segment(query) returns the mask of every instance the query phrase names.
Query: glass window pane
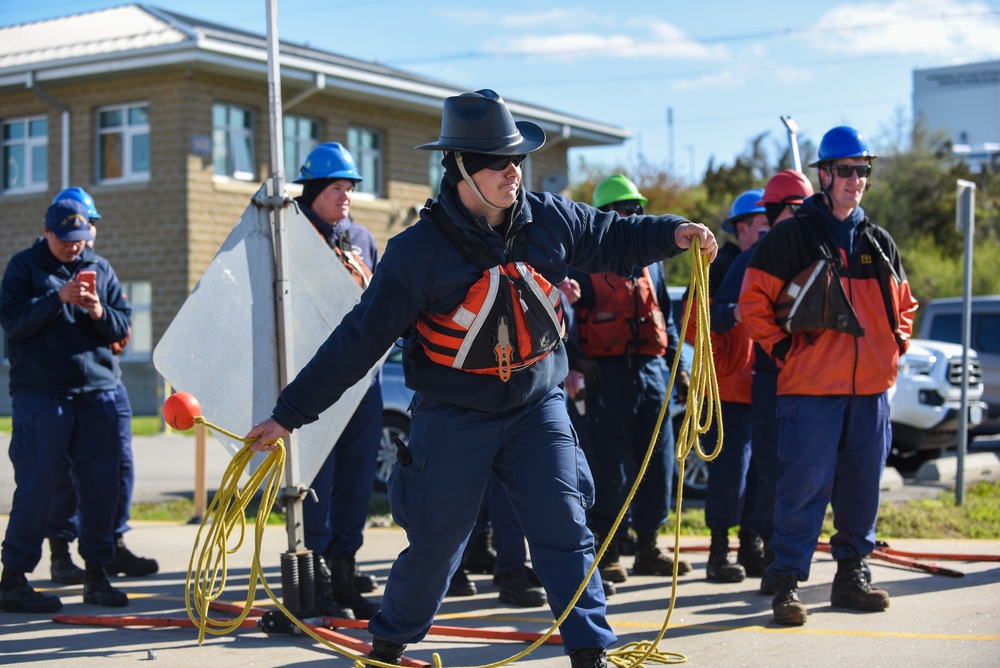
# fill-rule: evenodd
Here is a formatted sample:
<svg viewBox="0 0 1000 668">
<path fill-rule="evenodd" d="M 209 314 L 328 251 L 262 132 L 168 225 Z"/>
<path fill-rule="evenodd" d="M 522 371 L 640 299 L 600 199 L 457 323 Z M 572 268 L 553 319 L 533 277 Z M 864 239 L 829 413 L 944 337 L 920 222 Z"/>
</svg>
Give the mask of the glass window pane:
<svg viewBox="0 0 1000 668">
<path fill-rule="evenodd" d="M 34 119 L 30 121 L 29 134 L 32 137 L 47 137 L 47 126 L 48 122 L 46 118 L 42 118 L 40 119 Z"/>
<path fill-rule="evenodd" d="M 25 186 L 24 180 L 25 158 L 23 145 L 4 146 L 3 151 L 4 189 L 20 188 Z"/>
<path fill-rule="evenodd" d="M 141 106 L 139 107 L 133 107 L 129 109 L 129 125 L 148 125 L 149 121 L 149 110 L 148 106 Z"/>
<path fill-rule="evenodd" d="M 134 310 L 132 317 L 132 334 L 129 346 L 133 354 L 149 354 L 152 350 L 152 325 L 151 312 L 148 310 Z"/>
<path fill-rule="evenodd" d="M 3 139 L 21 139 L 25 137 L 25 123 L 21 120 L 16 122 L 4 123 Z"/>
<path fill-rule="evenodd" d="M 227 117 L 226 105 L 214 104 L 212 112 L 212 121 L 214 127 L 221 127 L 226 125 Z"/>
<path fill-rule="evenodd" d="M 228 157 L 227 132 L 223 129 L 215 129 L 213 132 L 213 154 L 214 174 L 219 175 L 229 175 L 228 165 L 227 167 Z"/>
<path fill-rule="evenodd" d="M 247 136 L 237 137 L 234 143 L 234 166 L 236 172 L 243 172 L 251 174 L 255 174 L 253 159 L 252 143 L 251 138 Z"/>
<path fill-rule="evenodd" d="M 131 137 L 131 170 L 133 174 L 140 173 L 148 173 L 150 169 L 149 138 L 149 134 L 138 134 Z"/>
<path fill-rule="evenodd" d="M 99 138 L 99 151 L 98 155 L 99 163 L 99 177 L 103 179 L 109 179 L 120 178 L 124 175 L 122 160 L 122 146 L 121 135 L 114 133 L 101 135 Z"/>
<path fill-rule="evenodd" d="M 140 306 L 148 307 L 151 305 L 152 295 L 151 282 L 145 281 L 136 281 L 131 284 L 131 290 L 128 296 L 129 300 L 133 307 Z"/>
<path fill-rule="evenodd" d="M 232 126 L 235 127 L 250 128 L 250 114 L 245 110 L 233 107 L 231 111 Z"/>
<path fill-rule="evenodd" d="M 102 110 L 99 114 L 99 126 L 102 128 L 110 128 L 119 127 L 122 125 L 123 117 L 123 113 L 121 109 Z"/>
<path fill-rule="evenodd" d="M 31 165 L 32 174 L 31 175 L 31 180 L 33 184 L 38 185 L 46 183 L 48 167 L 47 162 L 47 151 L 48 147 L 46 143 L 45 145 L 33 146 L 31 154 L 32 158 Z"/>
</svg>

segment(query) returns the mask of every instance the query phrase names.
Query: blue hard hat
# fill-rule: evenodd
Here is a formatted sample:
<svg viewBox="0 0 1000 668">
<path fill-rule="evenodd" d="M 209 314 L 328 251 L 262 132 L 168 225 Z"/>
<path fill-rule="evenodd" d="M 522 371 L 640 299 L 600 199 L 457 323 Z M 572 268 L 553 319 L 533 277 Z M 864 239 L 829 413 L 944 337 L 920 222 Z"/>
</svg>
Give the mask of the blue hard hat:
<svg viewBox="0 0 1000 668">
<path fill-rule="evenodd" d="M 318 145 L 310 152 L 300 170 L 300 177 L 293 182 L 301 184 L 314 179 L 346 179 L 358 182 L 363 180 L 362 176 L 358 173 L 353 156 L 338 142 L 329 142 Z"/>
<path fill-rule="evenodd" d="M 737 197 L 732 204 L 729 217 L 722 222 L 721 226 L 723 230 L 731 234 L 735 234 L 735 222 L 749 215 L 765 212 L 765 207 L 756 203 L 764 196 L 764 189 L 758 188 L 746 191 Z"/>
<path fill-rule="evenodd" d="M 96 209 L 93 198 L 84 190 L 79 187 L 69 187 L 59 192 L 54 198 L 51 203 L 53 204 L 61 200 L 69 199 L 83 204 L 87 209 L 89 219 L 94 220 L 100 220 L 101 216 Z"/>
<path fill-rule="evenodd" d="M 839 159 L 858 157 L 872 160 L 878 157 L 870 148 L 863 135 L 856 129 L 849 126 L 837 126 L 825 133 L 820 144 L 817 160 L 808 166 L 815 167 L 827 162 Z"/>
</svg>

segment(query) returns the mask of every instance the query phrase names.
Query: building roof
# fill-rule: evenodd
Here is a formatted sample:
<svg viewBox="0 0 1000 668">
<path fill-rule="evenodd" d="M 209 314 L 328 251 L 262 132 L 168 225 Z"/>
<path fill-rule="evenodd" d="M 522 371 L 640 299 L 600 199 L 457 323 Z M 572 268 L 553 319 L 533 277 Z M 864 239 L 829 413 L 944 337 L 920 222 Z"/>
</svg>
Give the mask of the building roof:
<svg viewBox="0 0 1000 668">
<path fill-rule="evenodd" d="M 128 4 L 54 19 L 0 28 L 0 90 L 84 78 L 98 78 L 130 71 L 193 66 L 237 76 L 267 81 L 267 41 L 264 35 L 247 32 L 143 4 Z M 454 85 L 404 71 L 282 40 L 279 48 L 285 107 L 299 95 L 325 92 L 366 102 L 438 113 L 445 97 L 467 91 Z M 507 100 L 511 112 L 518 118 L 532 120 L 543 127 L 551 139 L 567 143 L 567 147 L 620 144 L 632 134 L 625 128 L 579 117 L 527 103 Z"/>
</svg>

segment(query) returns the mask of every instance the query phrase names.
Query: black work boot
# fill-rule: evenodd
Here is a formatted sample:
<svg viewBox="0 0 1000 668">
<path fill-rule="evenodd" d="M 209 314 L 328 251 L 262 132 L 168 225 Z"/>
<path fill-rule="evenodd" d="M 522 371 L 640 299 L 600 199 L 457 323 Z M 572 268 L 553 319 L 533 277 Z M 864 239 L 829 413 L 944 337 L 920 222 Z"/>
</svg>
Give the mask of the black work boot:
<svg viewBox="0 0 1000 668">
<path fill-rule="evenodd" d="M 106 565 L 105 570 L 108 575 L 123 575 L 131 577 L 139 577 L 153 574 L 158 571 L 158 564 L 156 560 L 135 555 L 125 546 L 122 535 L 118 534 L 115 538 L 115 556 L 112 562 Z"/>
<path fill-rule="evenodd" d="M 70 585 L 78 585 L 83 583 L 84 577 L 84 571 L 73 562 L 70 554 L 68 541 L 61 538 L 49 537 L 49 542 L 51 557 L 50 574 L 53 581 L 59 584 Z"/>
<path fill-rule="evenodd" d="M 706 579 L 715 582 L 735 583 L 743 581 L 747 575 L 742 565 L 730 561 L 728 534 L 726 530 L 715 529 L 712 533 L 708 559 L 706 569 Z"/>
<path fill-rule="evenodd" d="M 128 605 L 129 599 L 125 592 L 111 586 L 103 565 L 87 562 L 85 570 L 83 602 L 106 607 L 123 607 Z"/>
<path fill-rule="evenodd" d="M 43 594 L 34 590 L 27 581 L 24 573 L 10 570 L 5 568 L 0 579 L 0 610 L 19 613 L 51 613 L 56 612 L 62 608 L 61 600 L 56 596 Z"/>
<path fill-rule="evenodd" d="M 674 560 L 662 552 L 657 545 L 657 536 L 655 532 L 646 534 L 639 534 L 637 538 L 636 555 L 632 571 L 633 575 L 647 575 L 672 576 L 674 568 Z M 686 561 L 677 560 L 677 575 L 684 575 L 690 571 L 690 566 Z"/>
<path fill-rule="evenodd" d="M 368 653 L 368 658 L 389 664 L 397 665 L 401 665 L 401 658 L 406 646 L 378 637 L 373 637 L 372 645 L 373 649 Z"/>
<path fill-rule="evenodd" d="M 497 554 L 492 544 L 493 532 L 491 528 L 487 528 L 476 537 L 467 548 L 463 556 L 462 566 L 467 573 L 492 575 L 495 570 Z"/>
<path fill-rule="evenodd" d="M 328 564 L 325 555 L 313 553 L 314 567 L 314 584 L 316 604 L 316 611 L 323 616 L 347 619 L 355 619 L 353 611 L 338 604 L 333 594 L 331 572 Z"/>
<path fill-rule="evenodd" d="M 356 619 L 363 620 L 371 619 L 379 610 L 378 606 L 364 598 L 358 590 L 353 586 L 353 577 L 355 570 L 355 561 L 353 555 L 327 555 L 329 565 L 331 573 L 331 583 L 334 600 L 341 606 L 352 610 Z"/>
<path fill-rule="evenodd" d="M 618 541 L 613 539 L 610 543 L 604 555 L 599 563 L 599 570 L 602 580 L 612 583 L 622 583 L 626 581 L 628 576 L 626 570 L 619 561 L 620 557 Z M 594 532 L 595 540 L 595 549 L 599 550 L 605 539 L 606 535 Z"/>
<path fill-rule="evenodd" d="M 807 610 L 798 597 L 798 575 L 776 575 L 775 582 L 776 591 L 772 602 L 772 609 L 774 616 L 774 621 L 779 624 L 786 625 L 800 626 L 805 624 L 807 617 Z"/>
<path fill-rule="evenodd" d="M 445 595 L 447 597 L 464 597 L 473 596 L 478 593 L 478 587 L 469 579 L 467 574 L 461 565 L 452 577 Z"/>
<path fill-rule="evenodd" d="M 766 571 L 767 563 L 765 555 L 763 541 L 760 535 L 752 529 L 741 528 L 738 533 L 739 543 L 737 554 L 737 563 L 743 567 L 747 577 L 762 577 Z"/>
<path fill-rule="evenodd" d="M 378 583 L 377 579 L 374 575 L 366 573 L 356 567 L 356 570 L 352 581 L 355 588 L 361 593 L 369 593 L 374 591 L 378 587 Z"/>
<path fill-rule="evenodd" d="M 539 607 L 547 604 L 547 596 L 544 590 L 537 582 L 537 577 L 529 577 L 528 567 L 522 566 L 497 575 L 496 580 L 500 590 L 499 595 L 499 602 L 521 607 Z"/>
<path fill-rule="evenodd" d="M 890 598 L 886 591 L 874 588 L 870 584 L 864 573 L 863 559 L 859 557 L 851 559 L 838 560 L 838 569 L 834 579 L 831 594 L 831 605 L 835 607 L 843 607 L 872 612 L 886 610 L 890 605 Z"/>
<path fill-rule="evenodd" d="M 608 668 L 608 663 L 606 651 L 602 648 L 595 648 L 591 649 L 583 649 L 572 652 L 569 656 L 571 660 L 571 668 Z"/>
</svg>

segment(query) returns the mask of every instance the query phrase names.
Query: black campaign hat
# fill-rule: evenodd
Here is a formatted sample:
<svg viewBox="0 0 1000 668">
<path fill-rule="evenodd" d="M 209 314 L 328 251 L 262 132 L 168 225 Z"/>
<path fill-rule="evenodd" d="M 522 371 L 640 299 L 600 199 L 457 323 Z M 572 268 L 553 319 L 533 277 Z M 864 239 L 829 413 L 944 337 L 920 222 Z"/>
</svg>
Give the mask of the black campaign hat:
<svg viewBox="0 0 1000 668">
<path fill-rule="evenodd" d="M 438 140 L 415 147 L 418 149 L 483 153 L 495 155 L 519 155 L 531 153 L 541 147 L 545 140 L 545 133 L 537 124 L 527 121 L 515 122 L 505 103 L 497 93 L 487 88 L 476 92 L 446 98 L 443 107 L 441 134 Z"/>
</svg>

